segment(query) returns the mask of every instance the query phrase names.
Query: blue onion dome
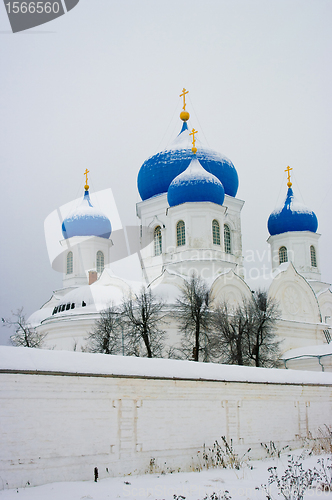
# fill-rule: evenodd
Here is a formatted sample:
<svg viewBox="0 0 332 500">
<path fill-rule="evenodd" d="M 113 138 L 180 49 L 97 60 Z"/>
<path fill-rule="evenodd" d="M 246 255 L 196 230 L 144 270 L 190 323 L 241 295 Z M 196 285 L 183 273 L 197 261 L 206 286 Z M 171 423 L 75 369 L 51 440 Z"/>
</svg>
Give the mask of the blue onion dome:
<svg viewBox="0 0 332 500">
<path fill-rule="evenodd" d="M 83 200 L 77 208 L 65 218 L 62 224 L 62 232 L 65 239 L 75 236 L 96 236 L 108 239 L 112 231 L 111 223 L 107 216 L 93 206 L 90 200 L 89 191 L 85 189 Z"/>
<path fill-rule="evenodd" d="M 307 231 L 316 232 L 318 227 L 318 222 L 315 213 L 309 209 L 304 205 L 295 199 L 292 188 L 289 186 L 285 202 L 282 207 L 278 208 L 271 213 L 268 220 L 268 230 L 271 236 L 291 231 Z"/>
<path fill-rule="evenodd" d="M 168 189 L 167 197 L 170 207 L 182 204 L 188 202 L 212 202 L 221 205 L 223 204 L 225 194 L 223 185 L 217 177 L 209 172 L 206 171 L 196 157 L 197 156 L 191 153 L 192 159 L 188 167 L 172 181 Z"/>
<path fill-rule="evenodd" d="M 152 156 L 145 161 L 141 167 L 138 176 L 137 183 L 140 196 L 144 200 L 167 192 L 172 181 L 180 174 L 185 171 L 192 159 L 191 142 L 187 123 L 185 120 L 180 133 L 168 149 L 162 151 Z M 197 154 L 197 158 L 206 171 L 211 173 L 218 178 L 223 185 L 226 194 L 235 197 L 237 192 L 239 183 L 236 169 L 229 159 L 216 152 L 209 149 L 205 148 L 200 145 Z"/>
</svg>

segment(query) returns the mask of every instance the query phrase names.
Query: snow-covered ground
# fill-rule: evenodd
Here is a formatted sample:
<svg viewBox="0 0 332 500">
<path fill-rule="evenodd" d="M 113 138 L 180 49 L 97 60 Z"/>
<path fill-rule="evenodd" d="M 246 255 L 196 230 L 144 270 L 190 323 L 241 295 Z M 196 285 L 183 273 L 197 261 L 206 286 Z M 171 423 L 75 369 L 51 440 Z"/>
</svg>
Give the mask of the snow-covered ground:
<svg viewBox="0 0 332 500">
<path fill-rule="evenodd" d="M 0 500 L 10 500 L 14 499 L 31 500 L 93 500 L 120 499 L 139 500 L 143 499 L 156 500 L 172 500 L 180 496 L 179 500 L 183 500 L 181 496 L 188 500 L 203 500 L 206 496 L 210 500 L 212 493 L 218 493 L 221 497 L 226 490 L 233 500 L 262 499 L 267 497 L 262 489 L 258 489 L 262 484 L 266 484 L 269 476 L 268 467 L 277 466 L 279 477 L 282 475 L 288 464 L 288 455 L 284 454 L 278 459 L 269 459 L 249 462 L 249 467 L 245 466 L 239 470 L 229 469 L 210 469 L 199 472 L 164 474 L 149 474 L 137 476 L 129 476 L 105 479 L 97 482 L 89 481 L 54 483 L 36 487 L 29 487 L 0 491 Z M 324 491 L 314 488 L 308 490 L 304 496 L 304 500 L 320 498 L 321 499 L 332 500 L 332 492 Z M 314 468 L 317 464 L 317 460 L 324 456 L 309 456 L 303 462 L 303 469 Z M 278 497 L 277 492 L 271 488 L 274 500 L 284 497 Z M 302 450 L 293 453 L 293 456 L 298 456 Z"/>
</svg>

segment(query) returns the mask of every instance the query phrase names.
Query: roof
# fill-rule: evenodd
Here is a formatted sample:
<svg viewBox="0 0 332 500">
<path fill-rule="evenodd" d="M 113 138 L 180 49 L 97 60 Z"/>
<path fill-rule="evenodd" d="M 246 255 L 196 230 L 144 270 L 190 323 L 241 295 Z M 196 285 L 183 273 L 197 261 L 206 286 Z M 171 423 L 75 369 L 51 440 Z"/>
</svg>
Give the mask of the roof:
<svg viewBox="0 0 332 500">
<path fill-rule="evenodd" d="M 108 239 L 112 231 L 111 221 L 99 210 L 93 206 L 90 200 L 89 191 L 85 190 L 83 199 L 78 207 L 65 218 L 62 224 L 62 232 L 65 239 L 75 236 L 96 236 Z"/>
<path fill-rule="evenodd" d="M 186 122 L 182 128 L 181 132 L 173 142 L 170 147 L 152 156 L 145 161 L 140 169 L 137 180 L 138 189 L 142 200 L 145 200 L 163 193 L 166 193 L 173 179 L 186 170 L 192 160 L 191 141 L 189 136 L 189 132 Z M 223 185 L 225 193 L 233 197 L 236 196 L 239 182 L 237 172 L 234 166 L 230 160 L 219 153 L 199 145 L 201 141 L 197 140 L 198 148 L 197 157 L 204 169 L 218 178 Z"/>
<path fill-rule="evenodd" d="M 305 231 L 316 232 L 318 227 L 318 222 L 315 213 L 297 200 L 294 195 L 292 188 L 290 186 L 288 189 L 286 198 L 284 204 L 280 207 L 274 210 L 270 215 L 268 221 L 268 228 L 269 232 L 272 236 L 291 231 Z"/>
<path fill-rule="evenodd" d="M 187 169 L 176 177 L 171 183 L 168 190 L 168 202 L 171 207 L 187 202 L 212 202 L 221 205 L 223 204 L 225 194 L 223 186 L 217 177 L 204 169 L 197 158 L 193 155 L 192 159 Z"/>
<path fill-rule="evenodd" d="M 323 344 L 319 345 L 307 346 L 300 348 L 290 350 L 285 352 L 280 358 L 286 360 L 298 358 L 307 358 L 314 357 L 316 358 L 326 356 L 332 356 L 332 343 L 328 344 Z"/>
</svg>

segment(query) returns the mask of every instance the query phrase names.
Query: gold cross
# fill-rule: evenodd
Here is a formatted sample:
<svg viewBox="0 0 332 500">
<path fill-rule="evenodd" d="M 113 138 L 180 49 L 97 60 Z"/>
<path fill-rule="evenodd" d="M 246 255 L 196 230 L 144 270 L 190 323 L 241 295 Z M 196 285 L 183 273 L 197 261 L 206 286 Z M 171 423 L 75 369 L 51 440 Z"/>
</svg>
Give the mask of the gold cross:
<svg viewBox="0 0 332 500">
<path fill-rule="evenodd" d="M 88 175 L 89 171 L 87 168 L 85 172 L 84 173 L 84 174 L 86 177 L 85 183 L 86 181 L 86 183 L 84 187 L 86 191 L 89 189 L 88 180 Z"/>
<path fill-rule="evenodd" d="M 292 168 L 288 166 L 285 171 L 286 172 L 288 173 L 288 181 L 287 186 L 290 188 L 292 185 L 290 178 L 290 172 L 292 169 Z"/>
<path fill-rule="evenodd" d="M 193 144 L 192 151 L 195 155 L 197 151 L 197 148 L 195 146 L 196 139 L 195 138 L 195 134 L 199 132 L 197 131 L 193 128 L 191 133 L 188 135 L 192 135 L 193 137 Z"/>
<path fill-rule="evenodd" d="M 180 94 L 180 97 L 183 97 L 183 110 L 185 110 L 186 106 L 185 99 L 185 95 L 189 93 L 190 92 L 185 90 L 187 89 L 183 88 L 182 94 Z"/>
</svg>

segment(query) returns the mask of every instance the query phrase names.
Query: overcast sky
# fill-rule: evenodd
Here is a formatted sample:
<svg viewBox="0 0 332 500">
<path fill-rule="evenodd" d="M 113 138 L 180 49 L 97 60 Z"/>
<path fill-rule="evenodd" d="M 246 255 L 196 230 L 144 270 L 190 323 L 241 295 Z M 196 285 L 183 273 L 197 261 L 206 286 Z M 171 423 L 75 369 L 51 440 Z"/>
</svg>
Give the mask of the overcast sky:
<svg viewBox="0 0 332 500">
<path fill-rule="evenodd" d="M 136 224 L 136 202 L 140 201 L 136 184 L 138 170 L 147 157 L 166 147 L 180 131 L 181 91 L 184 86 L 190 91 L 187 109 L 191 115 L 189 126 L 197 129 L 203 143 L 231 158 L 238 172 L 240 184 L 237 196 L 245 201 L 242 213 L 243 250 L 245 258 L 253 250 L 257 261 L 247 265 L 260 268 L 268 253 L 266 222 L 271 211 L 282 202 L 287 192 L 285 167 L 292 166 L 294 194 L 314 211 L 319 219 L 320 247 L 320 262 L 323 280 L 332 281 L 331 251 L 332 245 L 331 227 L 332 89 L 332 4 L 331 0 L 166 0 L 80 0 L 79 4 L 67 14 L 49 23 L 25 32 L 11 34 L 4 4 L 0 3 L 0 100 L 1 230 L 1 299 L 0 316 L 10 317 L 11 311 L 23 306 L 28 316 L 40 307 L 61 284 L 61 275 L 51 269 L 44 239 L 44 219 L 56 208 L 83 194 L 84 170 L 90 169 L 90 190 L 112 189 L 123 224 Z M 2 328 L 0 342 L 7 342 L 8 333 Z"/>
</svg>

